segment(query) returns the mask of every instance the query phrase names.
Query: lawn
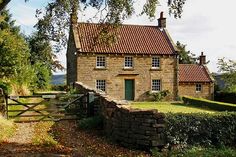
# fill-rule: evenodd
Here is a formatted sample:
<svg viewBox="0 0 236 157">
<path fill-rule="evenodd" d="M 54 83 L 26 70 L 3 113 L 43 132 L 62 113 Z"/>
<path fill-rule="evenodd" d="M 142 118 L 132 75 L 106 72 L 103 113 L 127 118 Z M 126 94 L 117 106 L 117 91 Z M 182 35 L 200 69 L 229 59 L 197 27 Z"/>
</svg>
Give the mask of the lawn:
<svg viewBox="0 0 236 157">
<path fill-rule="evenodd" d="M 134 102 L 131 104 L 131 108 L 138 109 L 156 109 L 161 112 L 168 113 L 168 112 L 177 113 L 181 112 L 184 113 L 200 113 L 198 112 L 207 113 L 213 113 L 217 112 L 209 109 L 207 109 L 199 108 L 191 106 L 184 105 L 183 103 L 177 102 Z"/>
</svg>

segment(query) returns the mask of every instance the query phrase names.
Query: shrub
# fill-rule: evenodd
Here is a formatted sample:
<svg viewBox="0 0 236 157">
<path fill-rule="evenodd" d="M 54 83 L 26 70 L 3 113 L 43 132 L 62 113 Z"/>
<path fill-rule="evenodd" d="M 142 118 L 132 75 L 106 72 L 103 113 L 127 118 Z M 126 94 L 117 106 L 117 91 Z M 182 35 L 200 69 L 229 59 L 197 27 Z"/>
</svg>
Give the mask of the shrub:
<svg viewBox="0 0 236 157">
<path fill-rule="evenodd" d="M 184 96 L 183 98 L 182 98 L 185 104 L 198 107 L 208 108 L 213 110 L 220 111 L 236 111 L 236 104 L 225 103 L 221 102 L 206 100 L 207 99 L 196 98 Z"/>
<path fill-rule="evenodd" d="M 10 94 L 12 90 L 11 85 L 9 83 L 5 82 L 4 82 L 0 80 L 0 88 L 3 89 L 4 94 Z"/>
<path fill-rule="evenodd" d="M 215 95 L 215 100 L 218 101 L 223 102 L 236 104 L 236 93 L 234 92 L 235 93 L 223 92 L 216 92 Z"/>
<path fill-rule="evenodd" d="M 173 146 L 178 145 L 184 147 L 188 145 L 194 145 L 211 146 L 211 145 L 218 146 L 236 146 L 236 113 L 223 112 L 223 113 L 212 114 L 194 113 L 189 114 L 185 113 L 178 113 L 174 114 L 169 112 L 166 117 L 166 125 L 165 132 L 168 145 Z"/>
<path fill-rule="evenodd" d="M 190 148 L 177 150 L 173 150 L 165 152 L 160 152 L 157 150 L 152 150 L 152 156 L 155 157 L 165 157 L 169 156 L 174 157 L 215 157 L 213 156 L 222 157 L 235 157 L 236 155 L 236 150 L 231 148 L 219 148 L 221 149 L 215 148 L 207 148 L 197 147 L 194 147 Z"/>
<path fill-rule="evenodd" d="M 148 95 L 149 96 L 153 97 L 154 101 L 162 101 L 165 97 L 169 95 L 170 92 L 167 90 L 162 90 L 164 91 L 156 92 L 149 92 Z"/>
<path fill-rule="evenodd" d="M 79 120 L 79 128 L 83 129 L 87 129 L 102 128 L 103 126 L 103 118 L 100 114 L 99 116 L 97 116 L 81 119 L 83 120 Z"/>
</svg>

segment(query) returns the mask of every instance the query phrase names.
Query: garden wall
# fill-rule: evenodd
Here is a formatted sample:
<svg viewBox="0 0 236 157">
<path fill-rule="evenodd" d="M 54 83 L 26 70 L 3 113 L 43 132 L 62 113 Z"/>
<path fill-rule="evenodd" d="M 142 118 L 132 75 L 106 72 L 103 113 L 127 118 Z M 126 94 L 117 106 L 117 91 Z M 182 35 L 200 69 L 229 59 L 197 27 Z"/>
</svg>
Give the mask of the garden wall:
<svg viewBox="0 0 236 157">
<path fill-rule="evenodd" d="M 103 115 L 104 119 L 104 129 L 106 133 L 111 139 L 120 144 L 124 146 L 132 147 L 142 149 L 149 149 L 155 147 L 162 147 L 165 143 L 164 126 L 165 128 L 164 122 L 165 123 L 164 119 L 165 117 L 163 113 L 159 113 L 157 110 L 137 110 L 131 109 L 126 106 L 129 104 L 125 101 L 120 101 L 114 100 L 105 94 L 101 93 L 100 92 L 86 86 L 79 82 L 75 83 L 75 87 L 78 88 L 81 93 L 85 94 L 89 92 L 94 92 L 97 96 L 95 107 L 99 113 Z"/>
</svg>

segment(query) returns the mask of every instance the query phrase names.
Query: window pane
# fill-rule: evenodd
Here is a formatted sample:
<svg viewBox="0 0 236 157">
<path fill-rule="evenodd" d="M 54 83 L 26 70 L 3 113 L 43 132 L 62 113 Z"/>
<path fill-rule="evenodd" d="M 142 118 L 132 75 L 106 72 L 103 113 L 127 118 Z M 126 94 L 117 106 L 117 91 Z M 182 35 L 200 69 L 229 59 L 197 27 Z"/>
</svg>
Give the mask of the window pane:
<svg viewBox="0 0 236 157">
<path fill-rule="evenodd" d="M 160 66 L 160 61 L 159 57 L 152 57 L 152 67 L 157 68 L 161 67 Z"/>
<path fill-rule="evenodd" d="M 202 85 L 200 84 L 196 84 L 196 91 L 200 92 L 201 90 L 202 92 Z"/>
<path fill-rule="evenodd" d="M 106 81 L 104 80 L 96 80 L 96 88 L 99 90 L 105 91 L 106 87 Z"/>
<path fill-rule="evenodd" d="M 125 67 L 129 67 L 129 68 L 133 67 L 133 58 L 129 56 L 127 57 L 125 57 Z"/>
<path fill-rule="evenodd" d="M 152 91 L 160 91 L 161 89 L 161 80 L 152 80 Z"/>
<path fill-rule="evenodd" d="M 105 56 L 97 56 L 96 65 L 96 67 L 105 67 Z"/>
</svg>

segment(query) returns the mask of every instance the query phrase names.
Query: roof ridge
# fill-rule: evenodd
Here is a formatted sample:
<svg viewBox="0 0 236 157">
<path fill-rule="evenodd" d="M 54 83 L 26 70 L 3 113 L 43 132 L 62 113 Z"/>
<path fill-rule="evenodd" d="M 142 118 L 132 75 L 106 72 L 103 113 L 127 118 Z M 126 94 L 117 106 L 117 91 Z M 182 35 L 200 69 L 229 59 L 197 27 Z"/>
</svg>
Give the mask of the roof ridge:
<svg viewBox="0 0 236 157">
<path fill-rule="evenodd" d="M 121 26 L 131 26 L 144 27 L 155 27 L 161 29 L 157 26 L 159 25 L 148 25 L 134 24 L 121 24 Z M 87 24 L 96 25 L 107 24 L 105 23 L 96 23 L 82 22 L 78 22 L 78 24 Z"/>
</svg>

